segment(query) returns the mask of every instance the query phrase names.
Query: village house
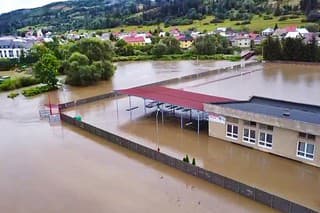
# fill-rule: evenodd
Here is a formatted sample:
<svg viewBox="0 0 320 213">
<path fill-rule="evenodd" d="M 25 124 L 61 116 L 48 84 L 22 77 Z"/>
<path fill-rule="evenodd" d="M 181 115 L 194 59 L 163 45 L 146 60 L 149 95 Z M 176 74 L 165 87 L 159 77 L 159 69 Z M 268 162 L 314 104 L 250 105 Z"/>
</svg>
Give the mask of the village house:
<svg viewBox="0 0 320 213">
<path fill-rule="evenodd" d="M 178 39 L 180 43 L 180 48 L 183 49 L 187 49 L 191 48 L 194 42 L 194 40 L 191 36 L 187 36 L 184 35 L 180 36 L 179 35 Z"/>
<path fill-rule="evenodd" d="M 237 35 L 233 38 L 231 40 L 232 46 L 236 47 L 245 48 L 250 48 L 251 42 L 249 35 L 245 34 L 239 34 Z"/>
<path fill-rule="evenodd" d="M 263 30 L 261 34 L 263 35 L 261 36 L 266 36 L 264 37 L 270 36 L 274 33 L 274 29 L 270 28 L 266 28 L 268 29 Z"/>
<path fill-rule="evenodd" d="M 133 32 L 129 34 L 120 35 L 119 38 L 124 40 L 125 41 L 130 45 L 137 46 L 144 46 L 148 44 L 151 44 L 152 42 L 150 36 L 151 38 L 151 34 L 149 33 L 140 33 L 138 34 L 134 32 Z"/>
</svg>

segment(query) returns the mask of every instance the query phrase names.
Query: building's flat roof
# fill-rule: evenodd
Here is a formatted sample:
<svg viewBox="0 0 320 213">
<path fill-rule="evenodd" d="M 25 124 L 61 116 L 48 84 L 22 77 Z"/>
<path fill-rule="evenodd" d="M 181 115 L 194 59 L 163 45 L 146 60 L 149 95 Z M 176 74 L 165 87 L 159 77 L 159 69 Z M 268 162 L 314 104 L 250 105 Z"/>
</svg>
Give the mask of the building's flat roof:
<svg viewBox="0 0 320 213">
<path fill-rule="evenodd" d="M 280 118 L 284 118 L 299 121 L 316 124 L 320 125 L 320 106 L 305 104 L 273 99 L 253 96 L 249 101 L 238 101 L 218 104 L 221 106 L 238 110 L 266 115 Z M 212 103 L 215 104 L 217 103 Z"/>
<path fill-rule="evenodd" d="M 218 103 L 234 101 L 234 100 L 222 97 L 212 96 L 196 93 L 186 91 L 178 89 L 174 89 L 161 86 L 144 86 L 142 87 L 137 87 L 128 89 L 118 90 L 116 91 L 120 94 L 139 97 L 152 100 L 170 104 L 186 108 L 203 111 L 203 103 Z"/>
</svg>

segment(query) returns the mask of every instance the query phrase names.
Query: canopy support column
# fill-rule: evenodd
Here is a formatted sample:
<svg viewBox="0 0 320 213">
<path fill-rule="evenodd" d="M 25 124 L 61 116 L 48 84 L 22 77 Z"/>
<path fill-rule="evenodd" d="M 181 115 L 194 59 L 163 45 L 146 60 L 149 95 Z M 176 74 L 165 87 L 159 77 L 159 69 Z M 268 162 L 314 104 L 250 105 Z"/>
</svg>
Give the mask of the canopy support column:
<svg viewBox="0 0 320 213">
<path fill-rule="evenodd" d="M 129 102 L 130 116 L 130 120 L 132 120 L 132 109 L 131 111 L 132 105 L 131 100 L 131 96 L 129 96 Z"/>
<path fill-rule="evenodd" d="M 117 116 L 117 120 L 119 120 L 119 110 L 118 97 L 116 97 L 116 104 Z"/>
<path fill-rule="evenodd" d="M 197 120 L 198 118 L 197 123 L 197 132 L 199 135 L 200 125 L 200 120 L 199 115 L 199 111 L 197 111 L 197 116 L 198 116 Z"/>
</svg>

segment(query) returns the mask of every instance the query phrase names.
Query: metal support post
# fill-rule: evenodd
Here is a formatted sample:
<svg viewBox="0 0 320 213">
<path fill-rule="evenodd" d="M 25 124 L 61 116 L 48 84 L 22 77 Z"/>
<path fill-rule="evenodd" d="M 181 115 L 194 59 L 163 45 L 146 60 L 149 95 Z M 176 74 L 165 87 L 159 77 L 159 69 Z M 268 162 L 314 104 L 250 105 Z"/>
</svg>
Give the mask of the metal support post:
<svg viewBox="0 0 320 213">
<path fill-rule="evenodd" d="M 131 96 L 129 96 L 129 104 L 130 116 L 130 120 L 132 120 L 132 112 L 131 108 L 132 108 L 131 100 Z"/>
<path fill-rule="evenodd" d="M 198 117 L 197 131 L 198 135 L 199 133 L 200 128 L 199 130 L 200 127 L 200 124 L 199 111 L 197 111 Z"/>
</svg>

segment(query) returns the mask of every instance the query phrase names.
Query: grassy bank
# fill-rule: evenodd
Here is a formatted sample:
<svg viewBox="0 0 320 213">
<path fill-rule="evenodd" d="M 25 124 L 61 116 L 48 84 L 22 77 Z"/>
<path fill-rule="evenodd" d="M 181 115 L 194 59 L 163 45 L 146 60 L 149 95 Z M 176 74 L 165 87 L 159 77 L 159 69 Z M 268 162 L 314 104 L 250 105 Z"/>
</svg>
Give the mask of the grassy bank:
<svg viewBox="0 0 320 213">
<path fill-rule="evenodd" d="M 20 77 L 16 77 L 9 79 L 3 81 L 0 85 L 0 92 L 3 91 L 8 91 L 18 89 L 20 88 L 34 85 L 39 84 L 39 80 L 33 77 L 26 76 L 22 76 Z"/>
<path fill-rule="evenodd" d="M 123 61 L 135 61 L 154 60 L 162 60 L 166 61 L 183 60 L 223 60 L 238 61 L 242 58 L 238 55 L 225 55 L 221 54 L 211 55 L 191 55 L 181 54 L 177 54 L 175 55 L 164 55 L 159 57 L 157 56 L 148 55 L 130 56 L 122 56 L 114 57 L 113 60 L 114 62 Z"/>
</svg>

